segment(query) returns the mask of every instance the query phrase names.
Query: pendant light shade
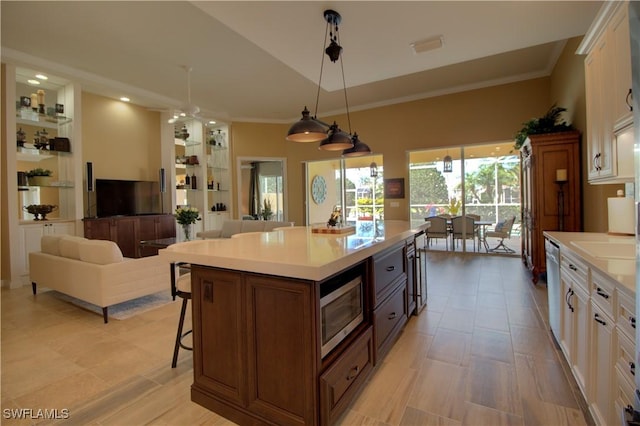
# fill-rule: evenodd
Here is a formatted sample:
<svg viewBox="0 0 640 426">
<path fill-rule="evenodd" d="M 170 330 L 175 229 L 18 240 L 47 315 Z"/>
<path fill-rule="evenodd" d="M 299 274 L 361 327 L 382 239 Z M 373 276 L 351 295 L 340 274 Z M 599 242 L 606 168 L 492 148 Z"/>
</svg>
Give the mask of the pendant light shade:
<svg viewBox="0 0 640 426">
<path fill-rule="evenodd" d="M 306 106 L 302 112 L 302 118 L 297 122 L 292 125 L 288 132 L 286 139 L 295 142 L 319 142 L 327 137 L 327 127 L 314 118 L 310 117 L 310 113 Z"/>
<path fill-rule="evenodd" d="M 368 155 L 372 152 L 368 145 L 360 140 L 357 133 L 354 133 L 353 138 L 352 136 L 353 147 L 343 151 L 342 156 L 347 157 L 354 157 Z"/>
<path fill-rule="evenodd" d="M 330 127 L 328 137 L 321 142 L 319 149 L 330 151 L 335 151 L 348 149 L 353 147 L 352 137 L 347 133 L 343 132 L 338 126 L 335 121 Z"/>
</svg>

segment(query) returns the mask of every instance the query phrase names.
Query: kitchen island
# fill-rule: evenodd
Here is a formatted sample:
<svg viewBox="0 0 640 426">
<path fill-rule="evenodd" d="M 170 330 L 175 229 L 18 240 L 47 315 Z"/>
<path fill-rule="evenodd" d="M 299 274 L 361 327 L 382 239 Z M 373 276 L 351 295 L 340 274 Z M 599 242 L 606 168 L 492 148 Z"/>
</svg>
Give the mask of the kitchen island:
<svg viewBox="0 0 640 426">
<path fill-rule="evenodd" d="M 262 233 L 246 233 L 230 239 L 200 240 L 173 245 L 158 253 L 169 261 L 191 263 L 193 314 L 194 380 L 191 392 L 192 400 L 239 424 L 332 424 L 338 419 L 362 387 L 373 368 L 390 349 L 412 313 L 410 300 L 416 292 L 414 256 L 416 237 L 423 234 L 429 223 L 416 228 L 403 221 L 386 221 L 373 224 L 371 231 L 348 234 L 317 234 L 309 227 L 290 227 Z M 350 283 L 358 283 L 346 303 L 336 308 L 326 302 Z"/>
</svg>

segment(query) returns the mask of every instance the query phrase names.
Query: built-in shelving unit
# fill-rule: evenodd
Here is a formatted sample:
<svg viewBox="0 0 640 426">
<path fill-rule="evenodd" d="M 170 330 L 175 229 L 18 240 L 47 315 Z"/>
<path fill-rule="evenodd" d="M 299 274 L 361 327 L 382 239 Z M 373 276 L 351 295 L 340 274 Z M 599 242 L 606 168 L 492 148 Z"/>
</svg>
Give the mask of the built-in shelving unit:
<svg viewBox="0 0 640 426">
<path fill-rule="evenodd" d="M 28 283 L 28 256 L 30 252 L 40 250 L 40 239 L 44 234 L 78 234 L 81 227 L 83 197 L 82 186 L 77 183 L 82 180 L 81 157 L 81 133 L 79 127 L 74 125 L 74 112 L 80 108 L 81 92 L 78 84 L 52 75 L 38 85 L 33 85 L 27 82 L 43 70 L 36 71 L 4 63 L 4 118 L 6 122 L 4 138 L 7 142 L 3 148 L 7 166 L 3 171 L 3 178 L 7 183 L 7 231 L 3 238 L 7 238 L 12 249 L 10 255 L 10 272 L 7 284 L 11 287 L 17 287 Z M 26 205 L 43 204 L 56 206 L 47 216 L 47 220 L 35 220 L 35 216 L 26 211 Z M 44 181 L 28 180 L 28 172 L 35 169 L 51 170 L 51 177 Z M 25 100 L 34 98 L 39 90 L 43 91 L 38 99 L 44 105 L 34 110 Z M 56 142 L 64 139 L 64 151 Z M 58 107 L 65 112 L 57 111 Z"/>
</svg>

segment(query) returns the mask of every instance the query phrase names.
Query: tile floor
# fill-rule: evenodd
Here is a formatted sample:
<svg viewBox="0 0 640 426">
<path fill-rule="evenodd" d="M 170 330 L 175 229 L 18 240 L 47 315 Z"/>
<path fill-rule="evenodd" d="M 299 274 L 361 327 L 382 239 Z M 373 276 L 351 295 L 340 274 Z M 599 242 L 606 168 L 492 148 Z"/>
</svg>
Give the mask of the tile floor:
<svg viewBox="0 0 640 426">
<path fill-rule="evenodd" d="M 412 318 L 393 349 L 371 376 L 369 382 L 339 422 L 345 425 L 584 425 L 592 422 L 583 416 L 575 382 L 566 378 L 558 352 L 549 336 L 546 321 L 546 289 L 544 285 L 533 286 L 519 259 L 512 257 L 430 253 L 429 258 L 429 295 L 427 308 L 417 317 Z M 101 316 L 62 302 L 45 293 L 33 297 L 29 287 L 1 291 L 1 425 L 53 424 L 76 425 L 224 425 L 232 423 L 190 401 L 189 390 L 192 381 L 191 352 L 181 351 L 178 367 L 171 370 L 170 365 L 179 309 L 179 301 L 120 322 L 114 319 L 104 326 Z M 7 419 L 7 409 L 31 409 L 35 419 Z M 37 417 L 38 409 L 58 410 L 57 414 L 68 419 L 54 421 Z"/>
</svg>

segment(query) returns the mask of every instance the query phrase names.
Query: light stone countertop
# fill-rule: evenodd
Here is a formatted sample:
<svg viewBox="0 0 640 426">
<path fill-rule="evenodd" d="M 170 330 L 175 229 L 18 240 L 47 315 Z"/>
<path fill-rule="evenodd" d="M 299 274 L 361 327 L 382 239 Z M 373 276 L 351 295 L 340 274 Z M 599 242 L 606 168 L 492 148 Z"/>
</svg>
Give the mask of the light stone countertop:
<svg viewBox="0 0 640 426">
<path fill-rule="evenodd" d="M 159 251 L 159 255 L 170 262 L 186 262 L 192 264 L 316 281 L 320 281 L 410 237 L 428 228 L 430 223 L 426 222 L 418 227 L 412 228 L 410 222 L 387 220 L 378 223 L 379 233 L 323 234 L 312 233 L 312 226 L 297 226 L 289 228 L 282 228 L 269 232 L 260 232 L 240 234 L 234 238 L 208 239 L 177 243 Z"/>
<path fill-rule="evenodd" d="M 590 253 L 571 243 L 574 242 L 587 242 L 591 241 L 613 243 L 635 243 L 635 236 L 621 236 L 604 233 L 568 232 L 544 231 L 543 234 L 559 245 L 561 253 L 564 251 L 569 251 L 583 260 L 602 274 L 616 281 L 624 286 L 630 296 L 635 296 L 636 288 L 636 261 L 627 259 L 606 259 L 592 256 Z"/>
</svg>

